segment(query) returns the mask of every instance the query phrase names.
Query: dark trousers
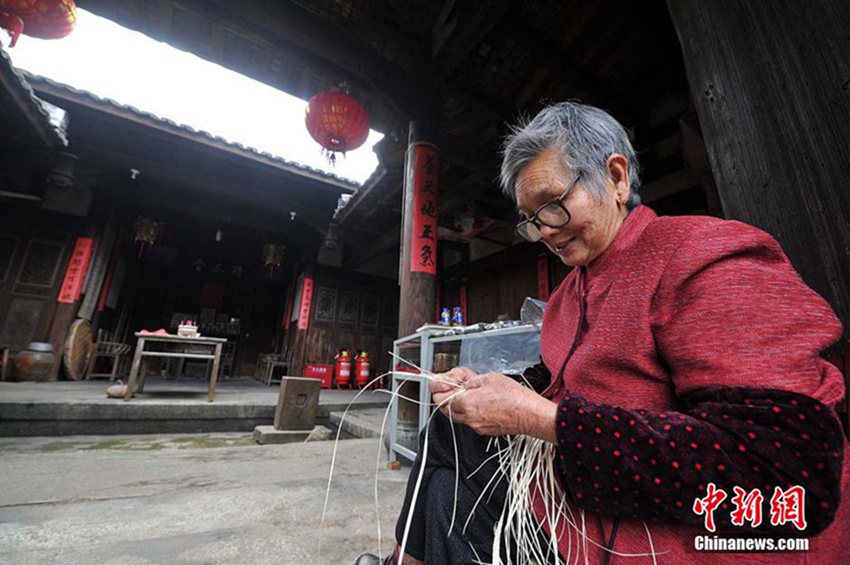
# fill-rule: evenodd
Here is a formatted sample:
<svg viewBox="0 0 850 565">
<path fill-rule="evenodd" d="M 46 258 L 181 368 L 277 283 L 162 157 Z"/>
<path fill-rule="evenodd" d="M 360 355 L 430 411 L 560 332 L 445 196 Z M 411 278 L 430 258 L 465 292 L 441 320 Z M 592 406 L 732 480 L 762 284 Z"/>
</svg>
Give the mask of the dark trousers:
<svg viewBox="0 0 850 565">
<path fill-rule="evenodd" d="M 419 454 L 414 462 L 408 482 L 403 508 L 396 525 L 396 541 L 401 544 L 409 512 L 413 512 L 405 553 L 430 565 L 464 565 L 492 561 L 493 529 L 503 509 L 506 493 L 506 484 L 499 471 L 495 455 L 498 446 L 495 439 L 479 435 L 464 425 L 454 425 L 457 448 L 456 456 L 452 432 L 452 423 L 438 411 L 420 436 Z M 423 447 L 426 433 L 429 441 L 427 460 L 422 462 Z M 421 472 L 422 480 L 417 500 L 413 501 L 415 485 Z M 455 495 L 457 464 L 460 471 Z M 456 505 L 454 526 L 450 523 Z M 492 440 L 493 444 L 488 452 L 487 447 Z"/>
</svg>

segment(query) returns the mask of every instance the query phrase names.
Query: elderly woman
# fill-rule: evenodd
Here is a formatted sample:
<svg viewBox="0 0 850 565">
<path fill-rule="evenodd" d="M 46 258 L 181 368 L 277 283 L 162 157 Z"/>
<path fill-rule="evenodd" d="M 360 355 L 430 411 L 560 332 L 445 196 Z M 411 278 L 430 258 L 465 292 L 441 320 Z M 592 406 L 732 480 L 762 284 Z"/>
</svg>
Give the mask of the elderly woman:
<svg viewBox="0 0 850 565">
<path fill-rule="evenodd" d="M 553 549 L 547 557 L 550 562 L 609 563 L 729 563 L 835 564 L 850 561 L 850 474 L 848 444 L 833 408 L 845 393 L 841 373 L 818 355 L 841 336 L 841 326 L 829 305 L 803 283 L 774 239 L 749 225 L 706 217 L 659 217 L 640 203 L 637 159 L 624 130 L 611 116 L 593 107 L 566 102 L 545 108 L 533 120 L 515 129 L 505 142 L 501 178 L 505 193 L 514 199 L 523 218 L 516 231 L 529 242 L 541 241 L 567 265 L 575 267 L 554 292 L 546 308 L 541 335 L 541 363 L 527 371 L 523 383 L 497 373 L 479 374 L 458 367 L 431 383 L 432 397 L 444 413 L 431 420 L 427 459 L 415 461 L 396 535 L 405 544 L 403 561 L 397 549 L 384 563 L 491 563 L 493 548 L 521 563 L 529 557 L 505 536 L 501 522 L 510 472 L 499 475 L 489 436 L 534 437 L 548 444 L 564 499 L 556 502 L 537 492 L 527 510 L 542 526 L 538 533 Z M 782 538 L 808 538 L 808 550 L 747 553 L 704 550 L 782 549 Z M 564 503 L 573 519 L 547 520 L 547 508 Z M 381 563 L 376 557 L 363 555 L 357 564 Z"/>
</svg>

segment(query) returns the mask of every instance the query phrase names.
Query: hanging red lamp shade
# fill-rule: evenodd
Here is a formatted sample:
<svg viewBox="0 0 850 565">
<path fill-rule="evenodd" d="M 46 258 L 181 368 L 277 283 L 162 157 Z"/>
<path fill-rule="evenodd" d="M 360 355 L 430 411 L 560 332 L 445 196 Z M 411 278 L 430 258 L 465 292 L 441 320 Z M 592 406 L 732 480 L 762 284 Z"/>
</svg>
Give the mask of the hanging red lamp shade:
<svg viewBox="0 0 850 565">
<path fill-rule="evenodd" d="M 76 6 L 74 0 L 0 0 L 0 26 L 7 30 L 11 39 L 9 47 L 14 47 L 20 33 L 42 39 L 58 39 L 67 36 L 74 29 L 76 22 Z"/>
<path fill-rule="evenodd" d="M 315 94 L 308 102 L 305 121 L 308 132 L 326 151 L 331 162 L 335 161 L 335 153 L 340 152 L 344 154 L 361 146 L 366 140 L 369 134 L 370 122 L 367 112 L 352 96 L 342 92 L 324 92 Z"/>
</svg>

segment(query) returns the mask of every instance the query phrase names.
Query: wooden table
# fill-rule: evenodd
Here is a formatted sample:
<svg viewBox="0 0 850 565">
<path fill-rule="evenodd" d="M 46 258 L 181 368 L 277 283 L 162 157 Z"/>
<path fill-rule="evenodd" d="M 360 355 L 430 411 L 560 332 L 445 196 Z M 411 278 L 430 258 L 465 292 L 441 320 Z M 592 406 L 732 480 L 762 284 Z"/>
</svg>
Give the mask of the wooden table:
<svg viewBox="0 0 850 565">
<path fill-rule="evenodd" d="M 153 334 L 136 332 L 137 342 L 132 363 L 129 382 L 124 400 L 129 401 L 135 392 L 140 371 L 142 371 L 141 384 L 144 385 L 144 374 L 142 370 L 142 362 L 144 357 L 176 358 L 182 361 L 189 359 L 213 361 L 209 384 L 208 402 L 214 402 L 215 394 L 215 388 L 218 375 L 223 344 L 227 342 L 227 338 L 201 337 L 185 337 L 169 334 Z M 145 349 L 151 344 L 164 344 L 161 350 Z"/>
</svg>

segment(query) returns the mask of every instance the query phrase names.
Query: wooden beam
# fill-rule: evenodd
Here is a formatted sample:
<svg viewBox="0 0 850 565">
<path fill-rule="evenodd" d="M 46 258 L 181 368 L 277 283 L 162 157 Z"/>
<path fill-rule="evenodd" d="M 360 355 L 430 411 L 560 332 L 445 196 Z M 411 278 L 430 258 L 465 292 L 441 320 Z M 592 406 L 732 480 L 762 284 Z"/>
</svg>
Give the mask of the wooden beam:
<svg viewBox="0 0 850 565">
<path fill-rule="evenodd" d="M 649 203 L 682 191 L 700 184 L 699 180 L 689 169 L 683 169 L 679 171 L 647 183 L 642 185 L 639 191 L 643 203 Z"/>
<path fill-rule="evenodd" d="M 452 46 L 451 51 L 442 51 L 442 56 L 438 56 L 434 65 L 434 72 L 437 82 L 444 82 L 472 52 L 502 20 L 515 4 L 515 0 L 501 0 L 497 2 L 479 2 L 463 3 L 468 8 L 465 12 L 457 16 L 459 22 L 454 26 L 452 34 L 443 42 Z"/>
<path fill-rule="evenodd" d="M 384 178 L 387 172 L 387 168 L 379 164 L 379 169 L 351 198 L 345 205 L 345 206 L 334 213 L 334 218 L 340 225 L 344 225 L 349 216 L 353 214 L 367 198 L 374 196 L 376 189 Z"/>
<path fill-rule="evenodd" d="M 457 0 L 445 0 L 431 32 L 432 39 L 431 54 L 434 60 L 445 42 L 457 26 L 457 18 L 456 14 L 452 17 Z"/>
<path fill-rule="evenodd" d="M 355 270 L 372 259 L 394 248 L 398 249 L 400 245 L 401 228 L 401 224 L 397 224 L 385 231 L 383 235 L 377 238 L 368 244 L 363 246 L 353 254 L 351 258 L 344 262 L 343 267 L 345 269 Z"/>
<path fill-rule="evenodd" d="M 550 66 L 564 83 L 573 87 L 575 92 L 586 92 L 594 99 L 595 103 L 618 117 L 623 121 L 633 124 L 638 121 L 640 113 L 629 105 L 627 98 L 621 96 L 603 84 L 579 64 L 572 53 L 563 49 L 555 42 L 544 37 L 529 24 L 519 13 L 515 12 L 501 28 L 502 32 L 513 37 L 522 45 L 529 49 L 534 58 Z"/>
<path fill-rule="evenodd" d="M 444 135 L 440 141 L 441 157 L 445 160 L 475 174 L 492 180 L 498 177 L 500 165 L 499 156 L 495 153 L 481 148 L 457 138 Z"/>
</svg>

